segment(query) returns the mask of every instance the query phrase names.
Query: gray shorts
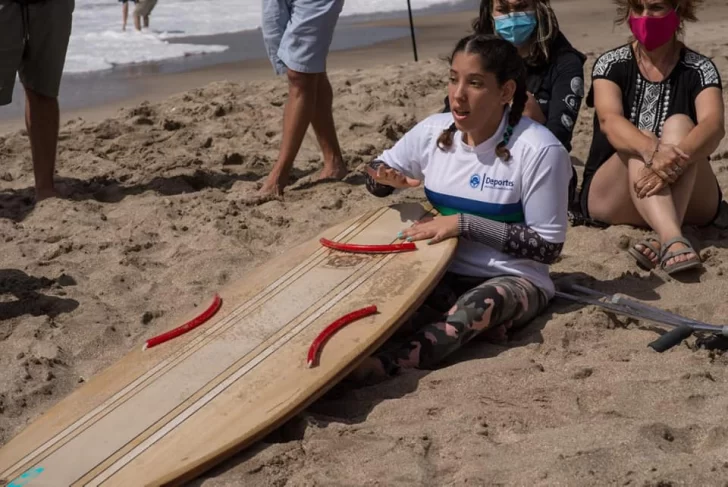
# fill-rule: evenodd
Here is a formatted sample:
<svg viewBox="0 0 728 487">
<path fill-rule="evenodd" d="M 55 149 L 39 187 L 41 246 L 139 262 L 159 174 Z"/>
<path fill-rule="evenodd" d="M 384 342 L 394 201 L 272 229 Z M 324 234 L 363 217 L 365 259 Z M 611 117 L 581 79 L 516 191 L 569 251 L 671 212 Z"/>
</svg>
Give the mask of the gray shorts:
<svg viewBox="0 0 728 487">
<path fill-rule="evenodd" d="M 134 11 L 134 15 L 144 17 L 149 16 L 156 5 L 157 0 L 139 0 L 136 6 Z"/>
<path fill-rule="evenodd" d="M 54 98 L 58 96 L 72 24 L 72 16 L 76 0 L 47 0 L 27 5 L 27 32 L 22 7 L 12 0 L 0 0 L 0 105 L 6 105 L 11 102 L 16 73 L 25 87 L 41 95 Z M 26 43 L 26 33 L 29 37 Z"/>
<path fill-rule="evenodd" d="M 281 74 L 285 73 L 287 68 L 304 73 L 322 73 L 326 71 L 326 60 L 337 21 L 345 0 L 263 0 L 262 32 L 267 52 L 276 73 Z"/>
</svg>

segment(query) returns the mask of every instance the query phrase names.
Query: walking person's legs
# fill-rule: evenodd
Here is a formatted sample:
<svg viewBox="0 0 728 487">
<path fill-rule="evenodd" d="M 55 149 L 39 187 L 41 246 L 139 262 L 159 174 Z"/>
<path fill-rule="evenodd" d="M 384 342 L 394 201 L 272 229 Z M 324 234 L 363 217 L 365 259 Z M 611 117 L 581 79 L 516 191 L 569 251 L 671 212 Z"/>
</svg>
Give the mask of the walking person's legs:
<svg viewBox="0 0 728 487">
<path fill-rule="evenodd" d="M 309 125 L 312 125 L 323 154 L 324 166 L 318 178 L 325 179 L 334 178 L 341 179 L 346 173 L 346 167 L 343 161 L 332 114 L 333 94 L 326 72 L 326 59 L 336 23 L 344 0 L 331 0 L 324 2 L 312 2 L 308 0 L 265 0 L 262 31 L 269 56 L 277 74 L 287 73 L 289 84 L 289 96 L 284 109 L 282 141 L 278 158 L 260 191 L 260 195 L 281 195 L 289 180 L 289 175 Z"/>
</svg>

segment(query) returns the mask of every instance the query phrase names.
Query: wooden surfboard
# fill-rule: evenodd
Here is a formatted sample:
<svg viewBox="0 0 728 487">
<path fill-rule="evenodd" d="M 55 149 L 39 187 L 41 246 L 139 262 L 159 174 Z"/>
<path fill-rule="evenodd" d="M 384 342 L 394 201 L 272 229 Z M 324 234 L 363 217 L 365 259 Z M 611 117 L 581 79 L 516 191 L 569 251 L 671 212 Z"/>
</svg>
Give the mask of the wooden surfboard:
<svg viewBox="0 0 728 487">
<path fill-rule="evenodd" d="M 401 321 L 418 307 L 446 270 L 457 244 L 456 238 L 432 246 L 418 241 L 416 251 L 392 254 L 352 254 L 324 248 L 318 238 L 357 244 L 391 244 L 399 232 L 427 214 L 430 209 L 413 203 L 380 208 L 332 228 L 252 271 L 243 281 L 220 291 L 224 305 L 209 322 L 178 338 L 146 350 L 139 347 L 65 398 L 0 449 L 0 486 L 17 487 L 177 485 L 192 478 L 271 432 L 332 387 L 389 337 Z M 369 305 L 377 305 L 378 313 L 353 322 L 335 333 L 323 346 L 316 367 L 307 367 L 307 354 L 310 344 L 325 327 L 342 316 Z M 172 328 L 197 314 L 191 310 L 170 323 Z"/>
</svg>

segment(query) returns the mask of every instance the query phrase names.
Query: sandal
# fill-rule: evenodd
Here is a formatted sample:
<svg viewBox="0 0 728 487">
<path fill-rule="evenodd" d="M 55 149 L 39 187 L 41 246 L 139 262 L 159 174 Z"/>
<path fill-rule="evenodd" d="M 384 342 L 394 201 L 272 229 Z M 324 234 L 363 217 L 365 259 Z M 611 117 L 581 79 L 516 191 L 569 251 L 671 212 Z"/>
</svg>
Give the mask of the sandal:
<svg viewBox="0 0 728 487">
<path fill-rule="evenodd" d="M 669 275 L 702 266 L 702 262 L 699 255 L 688 240 L 681 236 L 672 239 L 662 246 L 662 253 L 660 259 L 660 267 Z M 676 257 L 688 254 L 693 254 L 697 257 L 686 261 L 677 262 L 671 265 L 666 265 L 666 262 Z M 687 246 L 687 248 L 672 252 L 666 252 L 670 247 L 677 243 L 681 243 Z"/>
<path fill-rule="evenodd" d="M 635 246 L 640 245 L 654 252 L 659 261 L 661 253 L 660 241 L 652 237 L 647 237 L 634 245 L 627 251 L 637 262 L 640 266 L 647 270 L 652 270 L 658 265 Z"/>
</svg>

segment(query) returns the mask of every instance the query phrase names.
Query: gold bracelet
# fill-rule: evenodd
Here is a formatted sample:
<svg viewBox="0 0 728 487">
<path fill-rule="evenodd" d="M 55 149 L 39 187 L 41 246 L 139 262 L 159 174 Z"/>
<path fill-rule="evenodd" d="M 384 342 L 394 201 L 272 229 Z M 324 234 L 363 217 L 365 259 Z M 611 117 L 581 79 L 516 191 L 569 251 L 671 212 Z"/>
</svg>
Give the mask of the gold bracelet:
<svg viewBox="0 0 728 487">
<path fill-rule="evenodd" d="M 660 145 L 659 139 L 654 150 L 650 157 L 649 161 L 644 161 L 645 165 L 648 169 L 652 167 L 654 157 L 657 153 L 659 149 Z"/>
</svg>

